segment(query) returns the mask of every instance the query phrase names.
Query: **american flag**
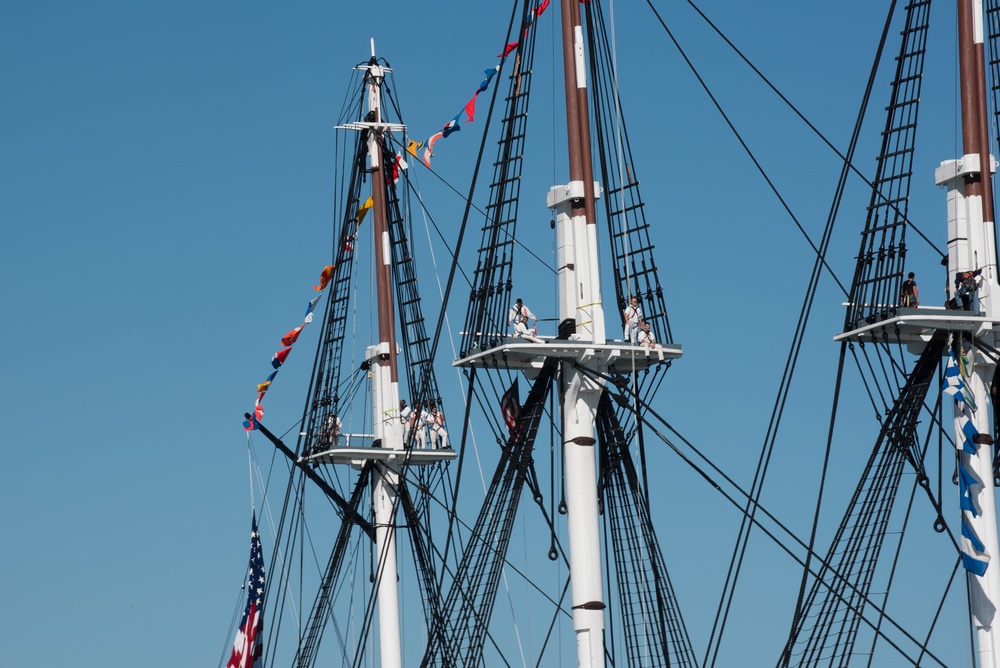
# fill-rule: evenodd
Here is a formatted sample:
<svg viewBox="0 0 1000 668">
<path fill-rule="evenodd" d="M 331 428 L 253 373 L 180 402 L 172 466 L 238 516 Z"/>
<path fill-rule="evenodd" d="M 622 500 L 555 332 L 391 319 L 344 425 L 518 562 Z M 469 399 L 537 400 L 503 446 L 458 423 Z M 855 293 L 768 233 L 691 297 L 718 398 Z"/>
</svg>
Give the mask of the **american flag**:
<svg viewBox="0 0 1000 668">
<path fill-rule="evenodd" d="M 513 384 L 501 397 L 501 409 L 503 420 L 512 432 L 516 426 L 520 413 L 521 407 L 519 401 L 518 381 L 515 377 Z"/>
<path fill-rule="evenodd" d="M 252 520 L 251 551 L 248 580 L 245 586 L 247 593 L 247 602 L 229 661 L 225 668 L 260 668 L 263 664 L 262 655 L 263 606 L 266 583 L 262 550 L 255 513 Z"/>
</svg>

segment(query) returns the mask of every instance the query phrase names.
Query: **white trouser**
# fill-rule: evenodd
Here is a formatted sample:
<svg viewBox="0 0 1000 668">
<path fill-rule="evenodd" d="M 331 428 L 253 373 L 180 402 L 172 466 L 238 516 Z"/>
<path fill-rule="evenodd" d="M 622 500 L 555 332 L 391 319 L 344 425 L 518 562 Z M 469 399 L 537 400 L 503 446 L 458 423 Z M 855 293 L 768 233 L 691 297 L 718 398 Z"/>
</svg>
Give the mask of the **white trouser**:
<svg viewBox="0 0 1000 668">
<path fill-rule="evenodd" d="M 514 324 L 515 337 L 518 335 L 527 337 L 532 336 L 532 332 L 527 328 L 526 322 L 522 321 Z"/>
<path fill-rule="evenodd" d="M 446 447 L 447 441 L 447 433 L 445 429 L 439 425 L 430 427 L 430 438 L 431 448 Z M 440 437 L 440 445 L 437 443 Z"/>
</svg>

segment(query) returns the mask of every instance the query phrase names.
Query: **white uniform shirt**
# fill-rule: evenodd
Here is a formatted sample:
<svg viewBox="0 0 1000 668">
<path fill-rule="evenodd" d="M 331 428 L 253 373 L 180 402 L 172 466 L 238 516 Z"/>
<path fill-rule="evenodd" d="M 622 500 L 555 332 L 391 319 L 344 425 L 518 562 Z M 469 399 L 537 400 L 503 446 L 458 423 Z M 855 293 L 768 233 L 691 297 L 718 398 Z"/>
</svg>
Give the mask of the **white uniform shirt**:
<svg viewBox="0 0 1000 668">
<path fill-rule="evenodd" d="M 624 310 L 623 315 L 627 325 L 634 328 L 638 326 L 643 317 L 642 310 L 640 305 L 630 305 Z"/>
<path fill-rule="evenodd" d="M 438 430 L 443 424 L 443 414 L 437 411 L 432 412 L 426 412 L 424 415 L 424 423 L 433 430 Z"/>
<path fill-rule="evenodd" d="M 516 304 L 511 307 L 509 314 L 509 322 L 516 324 L 527 322 L 528 319 L 537 320 L 533 313 L 529 310 L 527 306 L 522 303 L 519 309 Z"/>
<path fill-rule="evenodd" d="M 342 426 L 342 421 L 337 415 L 331 415 L 327 417 L 325 426 L 327 430 L 334 435 L 338 435 L 340 433 Z"/>
</svg>

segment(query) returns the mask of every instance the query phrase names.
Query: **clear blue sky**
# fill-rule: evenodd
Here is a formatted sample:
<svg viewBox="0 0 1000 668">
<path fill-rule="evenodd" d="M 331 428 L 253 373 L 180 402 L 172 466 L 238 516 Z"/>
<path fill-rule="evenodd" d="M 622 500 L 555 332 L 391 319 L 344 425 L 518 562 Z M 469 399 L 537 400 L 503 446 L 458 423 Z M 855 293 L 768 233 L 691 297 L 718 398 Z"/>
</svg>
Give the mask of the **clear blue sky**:
<svg viewBox="0 0 1000 668">
<path fill-rule="evenodd" d="M 5 666 L 212 665 L 222 652 L 248 554 L 249 496 L 246 441 L 240 423 L 280 336 L 298 323 L 331 239 L 334 126 L 353 65 L 368 59 L 370 37 L 392 65 L 412 137 L 429 136 L 460 110 L 503 45 L 508 9 L 500 3 L 412 3 L 378 0 L 350 8 L 331 2 L 81 3 L 40 1 L 7 5 L 0 23 L 0 276 L 7 364 L 0 404 L 4 464 L 0 468 L 1 571 L 6 581 L 0 624 Z M 658 408 L 738 480 L 750 480 L 812 261 L 809 248 L 642 2 L 616 6 L 623 94 L 676 339 L 686 349 L 658 396 Z M 752 3 L 724 0 L 704 4 L 704 11 L 837 147 L 846 147 L 881 27 L 882 3 L 854 0 L 828 5 L 775 0 Z M 808 233 L 818 240 L 833 194 L 839 162 L 680 2 L 654 2 Z M 662 451 L 651 459 L 657 473 L 654 513 L 696 650 L 702 653 L 738 516 L 675 458 Z M 821 288 L 773 476 L 765 502 L 805 536 L 827 424 L 844 297 L 827 276 Z M 799 570 L 770 544 L 758 538 L 722 665 L 767 665 L 774 661 L 789 620 Z M 956 156 L 953 97 L 921 111 L 942 128 L 916 163 L 914 222 L 944 247 L 944 199 L 931 180 L 936 163 Z M 296 428 L 318 329 L 304 335 L 266 400 L 272 430 Z M 870 410 L 859 402 L 832 467 L 845 494 L 878 429 Z M 841 281 L 849 285 L 867 198 L 854 180 L 830 257 Z M 547 230 L 546 190 L 566 178 L 565 158 L 544 156 L 533 163 L 522 213 Z M 475 123 L 440 144 L 434 169 L 461 191 L 478 145 Z M 445 234 L 456 231 L 462 203 L 425 172 L 417 176 Z M 932 84 L 951 95 L 955 53 L 946 15 L 931 44 L 942 59 Z M 937 302 L 939 270 L 934 255 L 915 248 L 913 258 L 925 301 Z M 882 118 L 875 114 L 858 165 L 871 173 Z M 537 90 L 540 140 L 553 136 L 545 91 Z M 550 47 L 539 47 L 536 69 L 552 71 Z M 460 299 L 450 313 L 456 332 L 465 311 Z M 875 88 L 873 106 L 885 106 L 887 84 Z M 964 619 L 958 618 L 955 651 L 964 649 Z M 528 267 L 522 286 L 545 274 Z M 451 374 L 447 348 L 438 374 Z M 557 24 L 551 11 L 542 34 Z"/>
</svg>

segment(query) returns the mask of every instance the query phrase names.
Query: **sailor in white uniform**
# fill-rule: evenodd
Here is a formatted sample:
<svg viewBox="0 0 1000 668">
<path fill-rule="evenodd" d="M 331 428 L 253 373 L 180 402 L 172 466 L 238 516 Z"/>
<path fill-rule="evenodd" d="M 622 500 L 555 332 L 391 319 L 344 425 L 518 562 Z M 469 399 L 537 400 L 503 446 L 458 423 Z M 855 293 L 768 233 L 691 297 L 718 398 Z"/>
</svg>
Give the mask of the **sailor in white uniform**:
<svg viewBox="0 0 1000 668">
<path fill-rule="evenodd" d="M 415 428 L 414 445 L 415 448 L 422 449 L 426 448 L 426 417 L 427 413 L 422 407 L 421 402 L 414 403 L 413 410 L 408 419 L 409 423 L 408 436 Z"/>
<path fill-rule="evenodd" d="M 637 343 L 641 324 L 643 320 L 643 313 L 637 297 L 633 296 L 630 301 L 630 304 L 623 311 L 624 328 L 623 333 L 623 342 Z"/>
<path fill-rule="evenodd" d="M 536 335 L 538 319 L 522 301 L 519 297 L 509 311 L 508 319 L 514 330 L 514 337 L 522 337 L 537 342 L 542 342 Z M 526 326 L 529 319 L 533 320 L 535 324 L 535 329 L 531 330 Z"/>
<path fill-rule="evenodd" d="M 650 326 L 648 322 L 643 322 L 637 338 L 639 344 L 647 349 L 652 350 L 656 350 L 656 343 L 655 338 L 650 329 Z"/>
<path fill-rule="evenodd" d="M 426 421 L 428 428 L 430 439 L 430 446 L 433 450 L 439 447 L 443 448 L 447 447 L 447 433 L 444 427 L 444 417 L 443 412 L 438 411 L 433 403 L 429 405 L 429 410 L 426 415 Z"/>
<path fill-rule="evenodd" d="M 326 419 L 324 425 L 324 443 L 329 446 L 335 446 L 339 444 L 339 438 L 342 427 L 342 421 L 336 414 L 330 414 Z"/>
<path fill-rule="evenodd" d="M 412 409 L 407 404 L 406 399 L 401 399 L 399 403 L 399 418 L 402 425 L 403 443 L 408 444 L 411 427 L 410 417 L 412 413 Z"/>
</svg>

